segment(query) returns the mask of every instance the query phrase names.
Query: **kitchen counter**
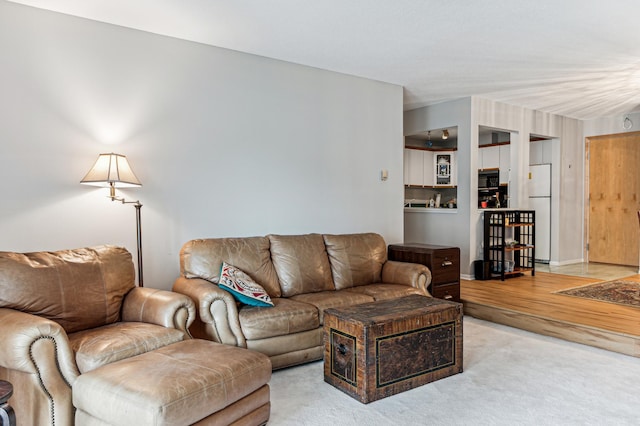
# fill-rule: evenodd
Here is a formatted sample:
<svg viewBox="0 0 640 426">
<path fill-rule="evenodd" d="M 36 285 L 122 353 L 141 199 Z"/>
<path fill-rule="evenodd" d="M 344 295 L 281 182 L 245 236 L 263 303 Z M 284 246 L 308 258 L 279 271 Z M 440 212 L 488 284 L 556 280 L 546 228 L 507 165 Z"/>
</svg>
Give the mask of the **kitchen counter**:
<svg viewBox="0 0 640 426">
<path fill-rule="evenodd" d="M 404 210 L 406 212 L 424 213 L 437 214 L 450 214 L 457 213 L 457 208 L 439 207 L 441 208 L 429 207 L 405 207 Z"/>
</svg>

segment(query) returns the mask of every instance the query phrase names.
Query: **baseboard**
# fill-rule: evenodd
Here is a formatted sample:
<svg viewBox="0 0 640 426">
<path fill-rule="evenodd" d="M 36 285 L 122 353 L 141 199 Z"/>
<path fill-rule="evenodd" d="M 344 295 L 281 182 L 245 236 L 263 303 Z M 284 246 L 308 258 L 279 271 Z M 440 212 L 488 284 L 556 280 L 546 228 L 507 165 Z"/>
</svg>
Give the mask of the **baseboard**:
<svg viewBox="0 0 640 426">
<path fill-rule="evenodd" d="M 580 259 L 567 260 L 563 261 L 551 261 L 549 262 L 549 266 L 562 266 L 574 264 L 579 263 L 583 263 L 585 259 L 580 258 Z"/>
</svg>

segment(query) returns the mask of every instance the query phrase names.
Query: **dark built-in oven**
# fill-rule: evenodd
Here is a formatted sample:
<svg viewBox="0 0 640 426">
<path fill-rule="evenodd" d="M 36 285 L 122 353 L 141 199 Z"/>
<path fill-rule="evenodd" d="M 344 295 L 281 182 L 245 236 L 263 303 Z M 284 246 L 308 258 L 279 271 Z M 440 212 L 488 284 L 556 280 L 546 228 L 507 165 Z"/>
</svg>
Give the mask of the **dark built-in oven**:
<svg viewBox="0 0 640 426">
<path fill-rule="evenodd" d="M 489 208 L 506 207 L 507 191 L 507 185 L 500 185 L 499 178 L 499 169 L 492 169 L 488 170 L 478 170 L 478 208 Z"/>
<path fill-rule="evenodd" d="M 497 189 L 499 186 L 499 170 L 495 169 L 490 170 L 479 170 L 478 175 L 478 189 Z"/>
</svg>

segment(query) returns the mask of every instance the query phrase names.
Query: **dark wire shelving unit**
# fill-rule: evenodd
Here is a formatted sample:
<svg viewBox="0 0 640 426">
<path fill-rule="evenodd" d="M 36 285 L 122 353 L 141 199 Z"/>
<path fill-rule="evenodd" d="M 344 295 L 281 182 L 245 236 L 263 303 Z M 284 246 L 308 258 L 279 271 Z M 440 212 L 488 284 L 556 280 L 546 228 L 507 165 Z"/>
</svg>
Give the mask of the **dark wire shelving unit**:
<svg viewBox="0 0 640 426">
<path fill-rule="evenodd" d="M 528 273 L 535 276 L 535 210 L 488 210 L 484 212 L 484 261 L 490 264 L 491 277 L 502 279 L 516 277 Z"/>
</svg>

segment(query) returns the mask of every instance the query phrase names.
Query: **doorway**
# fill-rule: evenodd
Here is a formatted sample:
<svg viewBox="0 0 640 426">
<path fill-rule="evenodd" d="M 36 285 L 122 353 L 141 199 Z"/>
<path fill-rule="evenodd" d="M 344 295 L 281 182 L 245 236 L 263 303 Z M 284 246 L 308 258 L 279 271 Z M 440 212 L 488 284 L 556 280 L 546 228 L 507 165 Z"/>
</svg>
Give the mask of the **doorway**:
<svg viewBox="0 0 640 426">
<path fill-rule="evenodd" d="M 639 249 L 638 218 L 637 213 L 640 209 L 640 173 L 637 168 L 640 163 L 640 132 L 586 138 L 587 165 L 588 203 L 586 210 L 588 224 L 587 255 L 589 262 L 606 263 L 620 265 L 639 265 Z"/>
</svg>

